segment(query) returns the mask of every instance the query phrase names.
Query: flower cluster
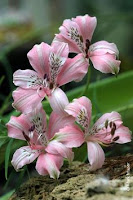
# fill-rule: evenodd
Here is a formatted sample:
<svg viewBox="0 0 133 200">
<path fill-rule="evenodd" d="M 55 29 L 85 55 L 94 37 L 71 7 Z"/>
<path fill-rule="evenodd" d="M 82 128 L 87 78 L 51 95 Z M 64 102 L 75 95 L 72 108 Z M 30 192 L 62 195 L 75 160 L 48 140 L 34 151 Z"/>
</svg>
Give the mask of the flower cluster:
<svg viewBox="0 0 133 200">
<path fill-rule="evenodd" d="M 41 175 L 49 174 L 51 178 L 58 178 L 60 173 L 60 169 L 63 164 L 63 160 L 67 158 L 70 163 L 73 159 L 74 155 L 72 148 L 81 146 L 85 141 L 87 144 L 88 154 L 88 158 L 90 165 L 90 170 L 95 170 L 102 167 L 105 159 L 105 156 L 101 145 L 109 145 L 115 143 L 126 143 L 131 141 L 131 137 L 130 130 L 126 127 L 123 124 L 120 114 L 116 112 L 107 113 L 101 116 L 91 128 L 90 126 L 92 105 L 90 100 L 84 96 L 74 100 L 70 104 L 67 97 L 60 86 L 72 81 L 81 81 L 86 74 L 88 70 L 90 59 L 95 69 L 105 73 L 111 73 L 116 75 L 119 71 L 120 61 L 117 60 L 119 52 L 115 44 L 104 41 L 101 41 L 91 44 L 91 39 L 97 23 L 96 17 L 84 16 L 78 16 L 75 18 L 65 20 L 59 29 L 60 33 L 55 35 L 55 37 L 51 45 L 49 45 L 43 42 L 40 44 L 33 47 L 27 55 L 30 63 L 34 70 L 17 70 L 13 76 L 13 82 L 18 87 L 13 93 L 13 107 L 23 113 L 18 117 L 12 116 L 10 120 L 7 124 L 8 132 L 9 137 L 27 141 L 27 145 L 20 148 L 13 154 L 12 164 L 17 171 L 25 165 L 30 163 L 37 159 L 36 166 L 37 172 Z M 46 114 L 42 106 L 42 101 L 46 96 L 53 110 L 50 116 L 48 127 L 47 125 Z M 68 55 L 71 51 L 76 53 L 75 58 L 69 58 Z"/>
</svg>

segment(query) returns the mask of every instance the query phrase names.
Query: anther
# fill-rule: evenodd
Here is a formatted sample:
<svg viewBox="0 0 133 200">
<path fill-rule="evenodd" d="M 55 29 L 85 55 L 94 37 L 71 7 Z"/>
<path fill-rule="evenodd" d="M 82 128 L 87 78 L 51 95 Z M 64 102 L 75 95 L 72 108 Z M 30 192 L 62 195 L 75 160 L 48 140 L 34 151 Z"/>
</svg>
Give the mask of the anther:
<svg viewBox="0 0 133 200">
<path fill-rule="evenodd" d="M 26 135 L 24 131 L 22 131 L 24 137 L 28 143 L 30 142 L 30 138 Z"/>
<path fill-rule="evenodd" d="M 114 138 L 113 139 L 114 142 L 118 140 L 119 138 L 119 136 L 117 136 Z"/>
<path fill-rule="evenodd" d="M 107 130 L 108 126 L 108 120 L 106 120 L 105 123 L 105 127 Z"/>
<path fill-rule="evenodd" d="M 114 136 L 116 128 L 115 130 L 114 126 L 111 130 L 111 135 Z"/>
</svg>

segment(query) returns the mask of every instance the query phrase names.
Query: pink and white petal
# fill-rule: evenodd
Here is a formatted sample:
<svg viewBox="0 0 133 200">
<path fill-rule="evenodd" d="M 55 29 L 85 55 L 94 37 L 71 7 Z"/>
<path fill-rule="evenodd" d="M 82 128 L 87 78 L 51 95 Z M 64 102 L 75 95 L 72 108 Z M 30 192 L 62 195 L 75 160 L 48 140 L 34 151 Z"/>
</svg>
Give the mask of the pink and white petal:
<svg viewBox="0 0 133 200">
<path fill-rule="evenodd" d="M 105 53 L 107 54 L 96 56 L 91 56 L 90 58 L 93 64 L 94 68 L 103 73 L 107 73 L 118 74 L 118 73 L 120 69 L 120 63 L 122 63 L 118 60 L 116 60 L 115 55 L 112 55 L 108 53 Z"/>
<path fill-rule="evenodd" d="M 80 51 L 77 45 L 78 44 L 75 44 L 72 40 L 72 42 L 68 39 L 66 39 L 60 32 L 59 34 L 55 34 L 55 37 L 52 42 L 52 46 L 55 44 L 53 43 L 63 42 L 68 43 L 69 47 L 69 51 L 71 52 L 80 53 Z"/>
<path fill-rule="evenodd" d="M 89 162 L 91 166 L 90 169 L 92 171 L 94 171 L 100 168 L 101 168 L 104 163 L 105 157 L 104 151 L 103 150 L 99 144 L 94 142 L 89 141 L 87 142 L 88 158 Z"/>
<path fill-rule="evenodd" d="M 49 141 L 55 134 L 55 133 L 59 132 L 60 129 L 65 127 L 66 126 L 67 126 L 74 123 L 75 119 L 73 117 L 66 115 L 62 115 L 64 116 L 60 115 L 56 114 L 58 113 L 52 112 L 52 114 L 50 116 L 48 130 L 48 135 Z"/>
<path fill-rule="evenodd" d="M 122 125 L 117 129 L 116 129 L 114 137 L 114 139 L 118 137 L 119 135 L 119 139 L 114 142 L 116 143 L 122 144 L 126 143 L 131 142 L 131 132 L 128 127 L 126 127 Z"/>
<path fill-rule="evenodd" d="M 32 163 L 39 155 L 41 153 L 37 150 L 32 150 L 29 146 L 26 146 L 22 147 L 17 150 L 16 151 L 14 154 L 11 162 L 15 169 L 17 171 L 25 165 L 28 164 Z"/>
<path fill-rule="evenodd" d="M 62 156 L 63 158 L 67 158 L 70 162 L 73 160 L 74 156 L 74 154 L 71 149 L 66 147 L 65 145 L 61 143 L 56 141 L 57 140 L 53 140 L 51 141 L 50 141 L 48 145 L 45 149 L 45 151 L 46 151 L 51 154 L 56 154 Z"/>
<path fill-rule="evenodd" d="M 66 111 L 65 113 L 64 109 L 69 102 L 67 97 L 65 93 L 60 88 L 56 88 L 52 93 L 50 97 L 49 95 L 49 100 L 51 107 L 53 110 L 54 111 L 58 114 L 63 116 L 66 115 Z"/>
<path fill-rule="evenodd" d="M 37 72 L 36 72 L 32 70 L 17 70 L 13 75 L 13 83 L 17 86 L 19 86 L 23 88 L 31 88 L 36 89 L 39 87 L 37 86 L 42 86 L 43 84 L 43 80 L 38 76 Z"/>
<path fill-rule="evenodd" d="M 59 132 L 55 134 L 54 138 L 52 139 L 62 143 L 67 147 L 70 148 L 77 147 L 81 146 L 84 142 L 85 138 L 84 140 L 84 134 L 78 126 L 74 125 L 73 126 L 72 125 L 68 126 L 67 126 L 59 130 Z"/>
<path fill-rule="evenodd" d="M 72 18 L 72 21 L 76 22 L 79 26 L 80 28 L 81 34 L 85 42 L 86 39 L 90 39 L 88 40 L 91 41 L 93 33 L 95 29 L 97 24 L 97 20 L 96 17 L 90 17 L 90 16 L 86 14 L 87 15 L 81 16 L 77 16 L 76 18 Z"/>
<path fill-rule="evenodd" d="M 64 38 L 66 38 L 68 40 L 68 44 L 71 51 L 71 48 L 69 42 L 74 44 L 77 45 L 78 49 L 79 49 L 78 52 L 86 53 L 85 52 L 85 47 L 83 41 L 83 39 L 81 33 L 80 28 L 77 23 L 69 19 L 65 19 L 67 20 L 64 20 L 63 25 L 59 28 L 60 32 Z"/>
<path fill-rule="evenodd" d="M 58 57 L 62 57 L 66 59 L 65 60 L 67 59 L 69 52 L 69 48 L 67 43 L 61 42 L 55 42 L 57 43 L 53 43 L 52 46 L 52 52 L 54 52 Z"/>
<path fill-rule="evenodd" d="M 38 93 L 36 90 L 31 89 L 27 89 L 17 88 L 13 93 L 13 95 L 14 103 L 12 104 L 15 109 L 20 111 L 24 113 L 28 113 L 32 111 L 43 99 L 45 97 L 45 93 L 44 90 L 40 90 Z"/>
<path fill-rule="evenodd" d="M 63 85 L 72 81 L 81 81 L 84 77 L 86 74 L 88 70 L 89 65 L 88 60 L 89 59 L 84 58 L 83 54 L 79 54 L 73 58 L 72 59 L 68 58 L 66 62 L 62 68 L 57 78 L 57 83 L 59 86 Z"/>
<path fill-rule="evenodd" d="M 41 154 L 38 158 L 36 165 L 36 169 L 39 174 L 41 175 L 45 175 L 49 174 L 51 178 L 58 179 L 60 174 L 60 171 L 59 170 L 63 164 L 63 158 L 62 156 L 46 153 L 45 154 Z"/>
<path fill-rule="evenodd" d="M 113 54 L 117 57 L 119 57 L 119 52 L 117 47 L 114 43 L 110 43 L 106 41 L 100 41 L 95 43 L 89 46 L 91 47 L 89 49 L 90 57 L 95 56 L 103 55 L 107 53 L 112 54 Z"/>
<path fill-rule="evenodd" d="M 65 19 L 63 22 L 62 26 L 60 27 L 59 28 L 60 32 L 64 37 L 72 42 L 74 42 L 70 37 L 68 33 L 72 30 L 70 29 L 73 28 L 77 29 L 77 30 L 79 34 L 80 35 L 81 35 L 80 28 L 77 23 L 69 19 Z"/>
<path fill-rule="evenodd" d="M 27 133 L 30 127 L 30 122 L 27 116 L 22 114 L 18 117 L 12 116 L 11 117 L 10 121 L 6 124 L 8 129 L 8 136 L 14 138 L 18 139 L 25 140 L 25 139 L 22 133 L 24 131 L 26 133 Z"/>
<path fill-rule="evenodd" d="M 89 126 L 91 119 L 92 106 L 91 102 L 87 97 L 83 96 L 77 99 L 74 99 L 72 103 L 70 103 L 65 107 L 65 111 L 70 115 L 71 115 L 76 118 L 80 111 L 81 110 L 84 108 L 85 110 L 86 108 L 88 121 L 88 126 Z"/>
<path fill-rule="evenodd" d="M 47 125 L 46 118 L 46 114 L 43 108 L 41 103 L 40 103 L 33 109 L 35 110 L 31 110 L 33 111 L 29 113 L 28 116 L 30 121 L 31 121 L 32 123 L 33 119 L 39 118 L 40 121 L 41 119 L 42 125 L 45 129 Z"/>
<path fill-rule="evenodd" d="M 107 120 L 109 125 L 110 122 L 114 122 L 116 126 L 117 129 L 122 123 L 123 123 L 121 117 L 121 115 L 117 112 L 114 111 L 110 113 L 107 113 L 101 116 L 96 122 L 93 126 L 92 129 L 93 129 L 97 128 L 95 129 L 100 130 L 105 127 L 105 124 Z"/>
<path fill-rule="evenodd" d="M 34 69 L 37 73 L 38 71 L 39 76 L 44 77 L 45 74 L 49 74 L 49 56 L 52 49 L 52 47 L 47 44 L 43 42 L 41 44 L 37 45 L 37 44 L 33 46 L 33 48 L 28 52 L 27 56 L 31 65 Z"/>
<path fill-rule="evenodd" d="M 33 111 L 28 114 L 29 119 L 34 126 L 35 126 L 35 130 L 38 136 L 39 140 L 41 143 L 41 144 L 45 146 L 47 143 L 48 142 L 47 129 L 46 114 L 43 108 L 41 103 L 39 103 L 35 108 Z"/>
<path fill-rule="evenodd" d="M 83 97 L 76 99 L 73 100 L 73 102 L 68 104 L 68 106 L 66 106 L 65 110 L 68 114 L 73 116 L 74 117 L 76 122 L 84 128 L 85 134 L 88 134 L 88 129 L 90 124 L 91 118 L 91 111 L 92 107 L 91 102 L 88 98 L 83 96 Z"/>
</svg>

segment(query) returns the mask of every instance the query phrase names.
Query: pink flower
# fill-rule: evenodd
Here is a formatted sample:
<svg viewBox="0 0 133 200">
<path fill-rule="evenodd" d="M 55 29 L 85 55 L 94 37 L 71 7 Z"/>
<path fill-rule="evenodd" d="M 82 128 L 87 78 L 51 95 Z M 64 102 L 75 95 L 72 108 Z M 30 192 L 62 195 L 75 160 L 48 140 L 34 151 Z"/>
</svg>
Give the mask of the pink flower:
<svg viewBox="0 0 133 200">
<path fill-rule="evenodd" d="M 96 27 L 97 21 L 96 17 L 91 17 L 87 15 L 83 15 L 85 16 L 77 16 L 76 18 L 68 19 L 64 20 L 63 25 L 59 28 L 60 32 L 60 33 L 56 35 L 53 41 L 53 44 L 60 41 L 60 42 L 64 42 L 68 43 L 70 50 L 70 52 L 83 53 L 85 58 L 87 58 L 91 60 L 93 64 L 94 68 L 104 73 L 109 73 L 116 74 L 120 71 L 119 70 L 120 61 L 116 59 L 118 57 L 119 53 L 119 52 L 115 44 L 104 41 L 100 41 L 93 44 L 91 44 L 91 40 L 93 35 L 93 33 Z"/>
<path fill-rule="evenodd" d="M 40 45 L 36 45 L 29 51 L 28 55 L 29 61 L 35 71 L 31 70 L 18 70 L 14 73 L 13 77 L 13 81 L 16 86 L 19 86 L 13 93 L 14 102 L 13 107 L 22 112 L 27 113 L 31 111 L 36 107 L 38 103 L 42 101 L 46 95 L 50 97 L 55 89 L 71 81 L 78 81 L 82 79 L 87 72 L 87 64 L 82 54 L 78 55 L 72 59 L 68 58 L 69 49 L 67 44 L 59 42 L 53 45 L 52 47 L 45 43 L 41 43 Z"/>
<path fill-rule="evenodd" d="M 9 137 L 15 138 L 17 139 L 26 140 L 28 144 L 28 146 L 24 146 L 20 148 L 14 153 L 12 161 L 12 164 L 16 170 L 16 171 L 23 167 L 23 166 L 32 162 L 38 157 L 36 165 L 36 169 L 40 175 L 44 175 L 49 174 L 51 178 L 58 178 L 60 173 L 59 169 L 60 169 L 63 164 L 63 158 L 68 158 L 71 162 L 73 159 L 73 154 L 72 150 L 56 140 L 56 137 L 54 140 L 55 133 L 57 132 L 65 126 L 66 126 L 71 123 L 73 123 L 72 117 L 64 118 L 59 117 L 56 113 L 53 112 L 50 117 L 49 125 L 47 129 L 46 119 L 46 115 L 40 103 L 32 112 L 27 114 L 27 115 L 22 114 L 18 117 L 14 117 L 13 115 L 7 125 L 8 129 L 8 133 Z"/>
<path fill-rule="evenodd" d="M 127 127 L 123 126 L 123 123 L 120 114 L 116 112 L 107 113 L 101 116 L 92 127 L 90 127 L 92 106 L 91 102 L 88 98 L 83 96 L 82 98 L 76 99 L 71 103 L 67 104 L 67 101 L 63 111 L 66 112 L 65 116 L 69 115 L 74 117 L 76 122 L 79 126 L 73 125 L 69 125 L 61 129 L 60 130 L 59 132 L 55 134 L 56 139 L 64 144 L 69 148 L 75 147 L 79 147 L 81 145 L 85 142 L 87 142 L 88 155 L 88 159 L 90 163 L 91 167 L 90 168 L 91 170 L 95 170 L 102 167 L 103 163 L 104 163 L 105 157 L 103 150 L 100 145 L 109 145 L 115 143 L 119 143 L 121 144 L 126 143 L 131 141 L 131 136 L 130 131 Z M 56 107 L 53 107 L 54 110 L 59 112 L 60 109 L 57 109 L 57 104 Z"/>
</svg>

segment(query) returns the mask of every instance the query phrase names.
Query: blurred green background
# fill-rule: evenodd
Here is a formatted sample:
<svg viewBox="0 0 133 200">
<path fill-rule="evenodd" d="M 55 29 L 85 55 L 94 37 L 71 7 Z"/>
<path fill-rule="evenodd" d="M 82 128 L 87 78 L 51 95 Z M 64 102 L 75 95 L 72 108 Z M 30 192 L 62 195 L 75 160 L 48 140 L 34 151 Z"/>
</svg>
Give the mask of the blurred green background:
<svg viewBox="0 0 133 200">
<path fill-rule="evenodd" d="M 78 15 L 88 14 L 97 17 L 98 23 L 92 39 L 92 43 L 97 41 L 104 40 L 115 43 L 120 51 L 121 69 L 117 79 L 111 75 L 105 75 L 97 71 L 91 66 L 91 77 L 89 89 L 85 94 L 87 96 L 93 101 L 93 122 L 102 114 L 114 110 L 119 111 L 122 115 L 124 123 L 127 126 L 133 131 L 133 25 L 133 0 L 94 0 L 96 1 L 90 0 L 42 0 L 1 0 L 0 3 L 0 105 L 0 172 L 1 176 L 0 185 L 0 196 L 19 186 L 20 183 L 28 178 L 30 169 L 31 173 L 30 174 L 36 175 L 33 169 L 34 168 L 34 164 L 24 168 L 21 172 L 17 174 L 10 164 L 10 161 L 14 150 L 23 144 L 15 139 L 13 142 L 7 136 L 7 131 L 5 127 L 5 124 L 9 119 L 12 114 L 17 115 L 18 113 L 14 111 L 11 105 L 13 100 L 11 94 L 15 87 L 12 82 L 12 73 L 18 69 L 24 69 L 31 68 L 28 61 L 27 56 L 28 51 L 32 48 L 34 44 L 39 43 L 43 41 L 50 44 L 53 39 L 55 33 L 58 33 L 58 29 L 62 24 L 63 20 L 67 18 L 69 19 Z M 87 77 L 85 77 L 81 83 L 70 83 L 63 87 L 63 90 L 68 92 L 68 96 L 71 101 L 74 98 L 79 97 L 84 89 Z M 133 145 L 132 143 L 122 146 L 118 145 L 112 148 L 108 148 L 105 150 L 107 156 L 125 154 L 133 151 Z M 86 157 L 85 148 L 81 148 L 76 151 L 76 159 L 84 161 Z M 44 107 L 49 115 L 51 110 L 48 103 L 44 101 Z M 13 178 L 19 176 L 18 180 Z M 5 179 L 5 175 L 7 176 L 7 180 Z M 8 177 L 7 174 L 7 168 L 8 170 Z M 6 156 L 6 162 L 4 161 Z"/>
</svg>

